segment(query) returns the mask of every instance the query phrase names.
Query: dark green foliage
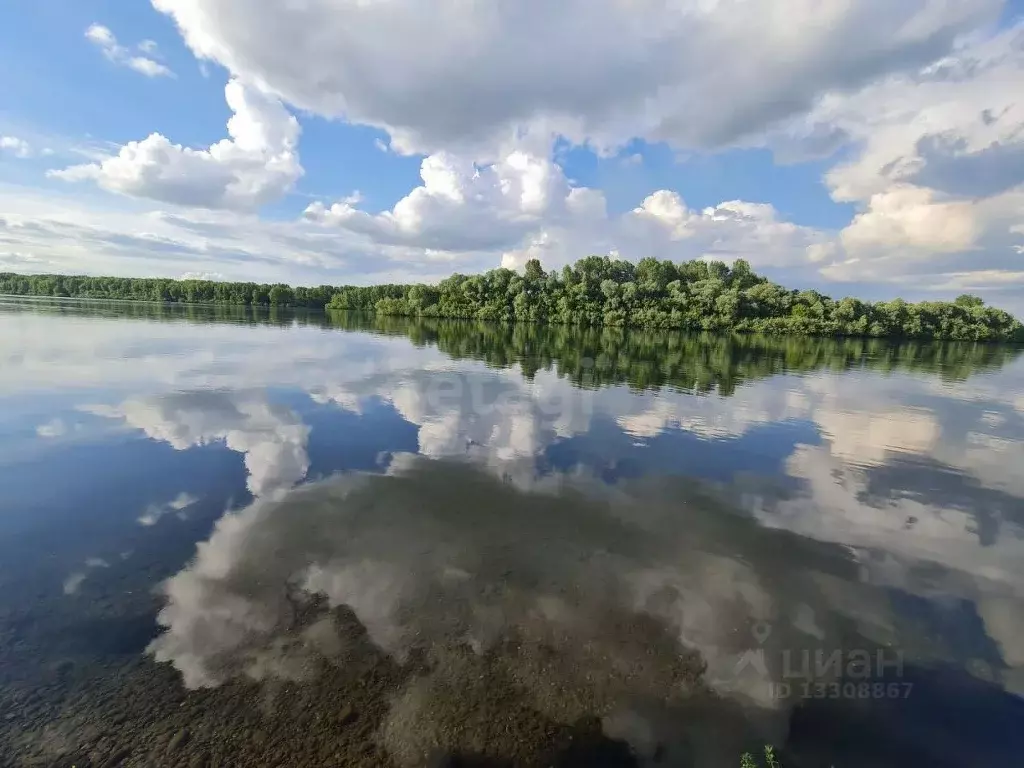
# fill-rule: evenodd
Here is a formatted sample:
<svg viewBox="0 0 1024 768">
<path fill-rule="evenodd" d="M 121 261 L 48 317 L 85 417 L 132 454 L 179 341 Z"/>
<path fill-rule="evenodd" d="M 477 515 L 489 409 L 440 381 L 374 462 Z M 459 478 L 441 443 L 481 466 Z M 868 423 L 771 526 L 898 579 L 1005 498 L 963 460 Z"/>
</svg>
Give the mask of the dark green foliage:
<svg viewBox="0 0 1024 768">
<path fill-rule="evenodd" d="M 677 264 L 648 257 L 637 263 L 591 255 L 557 272 L 546 273 L 537 259 L 528 262 L 522 275 L 503 268 L 472 276 L 455 274 L 435 285 L 321 286 L 314 288 L 191 280 L 143 279 L 47 275 L 25 276 L 0 272 L 0 294 L 250 306 L 324 308 L 370 312 L 391 316 L 434 317 L 612 327 L 622 326 L 699 331 L 729 331 L 774 335 L 845 336 L 1024 342 L 1024 327 L 1008 313 L 985 305 L 980 298 L 964 295 L 951 302 L 863 302 L 849 297 L 836 301 L 815 291 L 788 290 L 753 272 L 747 262 L 739 259 L 730 267 L 721 262 L 694 261 Z"/>
<path fill-rule="evenodd" d="M 504 268 L 473 276 L 456 274 L 434 286 L 384 286 L 341 289 L 329 308 L 367 310 L 386 315 L 538 322 L 592 326 L 624 326 L 701 331 L 728 331 L 781 335 L 883 337 L 985 341 L 1024 341 L 1024 327 L 1008 313 L 984 305 L 978 297 L 961 296 L 954 302 L 923 302 L 911 305 L 900 299 L 872 304 L 848 297 L 838 301 L 812 290 L 788 290 L 753 272 L 747 262 L 739 259 L 730 267 L 721 262 L 693 261 L 679 264 L 648 258 L 636 263 L 591 255 L 556 273 L 545 273 L 538 260 L 528 261 L 523 276 Z"/>
</svg>

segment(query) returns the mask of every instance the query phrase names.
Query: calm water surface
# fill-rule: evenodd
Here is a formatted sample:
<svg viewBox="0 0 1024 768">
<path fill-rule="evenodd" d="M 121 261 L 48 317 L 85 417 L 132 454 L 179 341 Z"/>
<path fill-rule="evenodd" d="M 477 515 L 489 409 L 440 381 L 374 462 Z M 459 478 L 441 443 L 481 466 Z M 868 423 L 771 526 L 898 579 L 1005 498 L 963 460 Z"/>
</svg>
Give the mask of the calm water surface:
<svg viewBox="0 0 1024 768">
<path fill-rule="evenodd" d="M 741 753 L 774 743 L 786 766 L 1020 766 L 1024 738 L 1024 357 L 1014 348 L 712 337 L 322 316 L 254 315 L 241 310 L 0 300 L 0 766 L 590 765 L 738 766 Z"/>
</svg>

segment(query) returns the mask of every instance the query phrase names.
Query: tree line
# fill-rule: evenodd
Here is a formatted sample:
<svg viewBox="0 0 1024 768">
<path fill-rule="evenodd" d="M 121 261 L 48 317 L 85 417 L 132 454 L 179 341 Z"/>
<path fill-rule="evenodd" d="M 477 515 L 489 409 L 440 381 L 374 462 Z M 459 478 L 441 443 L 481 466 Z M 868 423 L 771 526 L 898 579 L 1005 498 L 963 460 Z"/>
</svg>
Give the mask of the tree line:
<svg viewBox="0 0 1024 768">
<path fill-rule="evenodd" d="M 0 272 L 0 294 L 30 296 L 101 299 L 189 304 L 208 304 L 263 307 L 301 307 L 313 309 L 323 309 L 339 289 L 325 285 L 314 287 L 293 287 L 282 284 L 262 284 L 250 282 L 226 282 L 194 279 L 132 278 L 51 275 L 25 275 Z"/>
<path fill-rule="evenodd" d="M 873 303 L 849 297 L 837 300 L 813 290 L 789 290 L 755 273 L 744 259 L 729 265 L 698 260 L 679 263 L 648 258 L 637 263 L 592 255 L 558 271 L 545 272 L 538 260 L 528 261 L 522 274 L 504 267 L 476 275 L 456 274 L 436 284 L 292 287 L 286 285 L 170 279 L 0 274 L 0 294 L 109 299 L 232 306 L 353 310 L 388 316 L 466 319 L 585 326 L 625 327 L 811 336 L 831 336 L 1024 342 L 1024 326 L 1007 312 L 986 305 L 979 297 L 964 295 L 955 300 L 909 303 L 901 299 Z"/>
</svg>

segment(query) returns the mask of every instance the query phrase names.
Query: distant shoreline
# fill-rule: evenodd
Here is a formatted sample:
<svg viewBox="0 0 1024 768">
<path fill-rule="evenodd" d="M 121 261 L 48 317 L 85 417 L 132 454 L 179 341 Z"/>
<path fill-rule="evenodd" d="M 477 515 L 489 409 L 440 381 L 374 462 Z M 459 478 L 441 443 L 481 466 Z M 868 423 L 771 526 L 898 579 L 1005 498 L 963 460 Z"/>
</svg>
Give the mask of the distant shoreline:
<svg viewBox="0 0 1024 768">
<path fill-rule="evenodd" d="M 593 256 L 554 272 L 545 272 L 537 260 L 528 261 L 522 274 L 503 268 L 472 276 L 456 274 L 436 284 L 292 287 L 288 285 L 153 278 L 128 278 L 0 273 L 0 294 L 11 297 L 109 301 L 267 309 L 347 310 L 394 316 L 709 332 L 810 336 L 1024 343 L 1024 326 L 1011 314 L 987 305 L 978 297 L 964 294 L 953 301 L 906 302 L 901 299 L 874 303 L 848 297 L 837 300 L 812 290 L 798 291 L 784 288 L 753 272 L 743 259 L 730 266 L 720 262 L 689 261 L 678 264 L 648 258 L 636 263 Z"/>
<path fill-rule="evenodd" d="M 0 302 L 12 299 L 31 302 L 61 301 L 82 303 L 89 302 L 99 302 L 126 305 L 140 304 L 154 306 L 179 307 L 218 307 L 259 310 L 263 311 L 285 309 L 292 311 L 298 310 L 323 314 L 327 307 L 311 307 L 287 305 L 260 305 L 205 301 L 190 302 L 186 301 L 173 301 L 153 299 L 118 298 L 83 296 L 59 296 L 0 293 Z"/>
</svg>

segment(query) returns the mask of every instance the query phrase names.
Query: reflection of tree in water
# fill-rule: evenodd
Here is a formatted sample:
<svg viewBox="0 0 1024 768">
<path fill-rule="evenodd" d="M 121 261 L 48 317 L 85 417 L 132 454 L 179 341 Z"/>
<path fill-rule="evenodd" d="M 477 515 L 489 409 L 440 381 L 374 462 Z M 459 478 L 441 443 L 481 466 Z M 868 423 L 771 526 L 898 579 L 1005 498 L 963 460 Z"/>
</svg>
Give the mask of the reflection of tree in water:
<svg viewBox="0 0 1024 768">
<path fill-rule="evenodd" d="M 452 358 L 481 360 L 497 368 L 518 365 L 528 379 L 539 370 L 551 370 L 581 386 L 624 384 L 640 389 L 671 387 L 690 392 L 731 395 L 739 384 L 783 373 L 803 373 L 822 370 L 841 371 L 862 367 L 885 373 L 901 371 L 934 374 L 945 380 L 964 380 L 977 373 L 999 369 L 1020 357 L 1024 347 L 976 342 L 891 341 L 886 339 L 761 336 L 746 334 L 690 334 L 681 332 L 522 323 L 513 324 L 443 319 L 394 317 L 335 311 L 327 314 L 297 310 L 222 305 L 191 305 L 94 301 L 65 303 L 44 301 L 19 303 L 16 311 L 80 316 L 84 314 L 168 322 L 227 323 L 337 328 L 406 337 L 419 346 L 434 346 Z"/>
<path fill-rule="evenodd" d="M 550 369 L 580 385 L 628 384 L 639 389 L 670 387 L 701 393 L 713 390 L 729 396 L 739 384 L 782 373 L 799 373 L 822 370 L 842 371 L 862 367 L 881 372 L 904 371 L 937 374 L 944 379 L 961 380 L 981 371 L 997 369 L 1019 357 L 1021 347 L 959 342 L 895 342 L 877 339 L 840 339 L 729 334 L 688 334 L 679 332 L 520 323 L 512 324 L 370 316 L 336 312 L 330 314 L 331 322 L 340 327 L 408 337 L 419 345 L 432 345 L 456 359 L 479 359 L 499 368 L 518 364 L 529 379 L 537 370 Z"/>
</svg>

